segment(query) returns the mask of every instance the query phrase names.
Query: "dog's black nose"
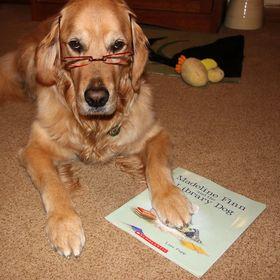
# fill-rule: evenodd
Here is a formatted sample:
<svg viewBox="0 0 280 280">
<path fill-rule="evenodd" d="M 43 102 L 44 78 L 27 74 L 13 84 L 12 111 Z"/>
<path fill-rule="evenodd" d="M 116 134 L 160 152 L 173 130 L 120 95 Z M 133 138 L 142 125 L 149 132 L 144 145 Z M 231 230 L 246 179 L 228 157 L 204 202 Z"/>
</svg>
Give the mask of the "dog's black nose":
<svg viewBox="0 0 280 280">
<path fill-rule="evenodd" d="M 107 102 L 109 98 L 109 94 L 108 90 L 104 87 L 90 87 L 85 91 L 84 96 L 87 103 L 90 107 L 92 107 L 96 108 L 104 106 Z"/>
</svg>

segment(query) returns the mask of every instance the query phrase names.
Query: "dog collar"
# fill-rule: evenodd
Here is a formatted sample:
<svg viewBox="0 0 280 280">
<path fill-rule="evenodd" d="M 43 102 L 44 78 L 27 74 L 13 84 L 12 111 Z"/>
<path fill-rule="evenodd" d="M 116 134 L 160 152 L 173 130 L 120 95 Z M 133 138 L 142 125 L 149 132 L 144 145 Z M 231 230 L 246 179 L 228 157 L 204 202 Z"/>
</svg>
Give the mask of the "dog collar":
<svg viewBox="0 0 280 280">
<path fill-rule="evenodd" d="M 109 130 L 107 134 L 113 137 L 117 136 L 120 132 L 121 128 L 121 126 L 122 125 L 118 124 L 117 125 L 113 127 Z"/>
<path fill-rule="evenodd" d="M 120 132 L 123 120 L 124 120 L 124 118 L 128 116 L 132 107 L 133 104 L 136 98 L 136 94 L 134 93 L 131 100 L 130 101 L 130 102 L 125 112 L 123 113 L 121 121 L 116 125 L 111 128 L 107 133 L 109 135 L 112 137 L 113 137 L 117 136 Z"/>
</svg>

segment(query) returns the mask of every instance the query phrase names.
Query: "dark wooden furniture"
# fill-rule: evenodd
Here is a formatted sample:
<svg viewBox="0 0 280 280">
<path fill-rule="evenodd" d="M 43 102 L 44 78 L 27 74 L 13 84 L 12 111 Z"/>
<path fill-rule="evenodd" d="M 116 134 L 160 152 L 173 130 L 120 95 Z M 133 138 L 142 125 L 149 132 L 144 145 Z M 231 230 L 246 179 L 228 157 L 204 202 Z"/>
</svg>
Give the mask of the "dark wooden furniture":
<svg viewBox="0 0 280 280">
<path fill-rule="evenodd" d="M 193 30 L 198 31 L 213 32 L 217 31 L 221 23 L 225 5 L 225 1 L 221 0 L 146 0 L 127 0 L 128 3 L 136 13 L 140 22 L 171 28 L 186 30 Z"/>
<path fill-rule="evenodd" d="M 12 4 L 10 3 L 19 4 L 29 4 L 30 2 L 30 0 L 0 0 L 0 3 L 5 3 Z"/>
<path fill-rule="evenodd" d="M 52 15 L 58 12 L 61 7 L 68 1 L 66 0 L 30 0 L 31 2 L 31 6 L 32 20 L 39 21 L 43 20 Z"/>
<path fill-rule="evenodd" d="M 129 5 L 135 12 L 140 22 L 143 23 L 184 30 L 188 30 L 210 32 L 216 32 L 221 24 L 223 16 L 226 0 L 126 0 Z M 41 20 L 58 11 L 61 6 L 67 1 L 65 0 L 32 0 L 32 16 L 34 20 Z"/>
</svg>

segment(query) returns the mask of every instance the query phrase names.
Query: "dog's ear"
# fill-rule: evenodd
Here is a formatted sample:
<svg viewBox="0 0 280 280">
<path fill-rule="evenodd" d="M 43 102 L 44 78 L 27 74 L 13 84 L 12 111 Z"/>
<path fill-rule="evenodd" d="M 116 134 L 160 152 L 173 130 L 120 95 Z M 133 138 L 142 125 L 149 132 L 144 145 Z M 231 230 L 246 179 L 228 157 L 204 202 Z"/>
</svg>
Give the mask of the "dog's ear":
<svg viewBox="0 0 280 280">
<path fill-rule="evenodd" d="M 36 72 L 37 70 L 36 77 L 37 81 L 42 84 L 48 86 L 54 85 L 56 82 L 56 77 L 57 69 L 60 57 L 59 32 L 59 17 L 55 17 L 50 24 L 49 32 L 38 45 L 36 51 L 35 56 Z"/>
<path fill-rule="evenodd" d="M 130 17 L 132 32 L 134 55 L 133 62 L 131 77 L 132 81 L 132 85 L 135 91 L 138 91 L 140 87 L 141 81 L 141 77 L 144 71 L 146 63 L 147 63 L 148 55 L 148 41 L 141 28 L 136 22 L 134 14 L 130 14 Z"/>
</svg>

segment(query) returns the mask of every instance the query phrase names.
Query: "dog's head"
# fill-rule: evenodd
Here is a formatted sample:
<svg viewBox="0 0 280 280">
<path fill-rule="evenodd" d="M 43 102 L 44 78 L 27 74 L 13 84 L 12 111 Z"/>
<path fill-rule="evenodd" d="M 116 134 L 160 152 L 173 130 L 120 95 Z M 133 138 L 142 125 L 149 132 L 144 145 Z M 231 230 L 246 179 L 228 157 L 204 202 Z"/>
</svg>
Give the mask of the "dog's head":
<svg viewBox="0 0 280 280">
<path fill-rule="evenodd" d="M 135 91 L 139 90 L 141 79 L 148 56 L 147 40 L 140 27 L 135 21 L 135 17 L 122 0 L 78 0 L 72 1 L 62 9 L 59 16 L 55 18 L 47 35 L 37 47 L 36 56 L 37 80 L 44 85 L 50 86 L 58 83 L 63 73 L 68 76 L 75 95 L 75 101 L 78 113 L 85 116 L 94 115 L 110 115 L 114 113 L 121 98 L 126 99 L 122 92 L 122 87 L 130 87 Z"/>
</svg>

